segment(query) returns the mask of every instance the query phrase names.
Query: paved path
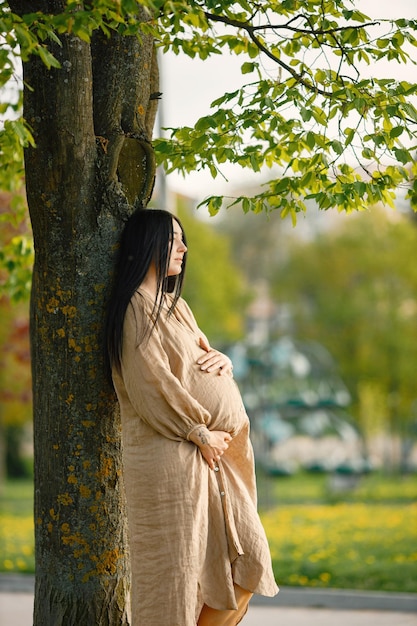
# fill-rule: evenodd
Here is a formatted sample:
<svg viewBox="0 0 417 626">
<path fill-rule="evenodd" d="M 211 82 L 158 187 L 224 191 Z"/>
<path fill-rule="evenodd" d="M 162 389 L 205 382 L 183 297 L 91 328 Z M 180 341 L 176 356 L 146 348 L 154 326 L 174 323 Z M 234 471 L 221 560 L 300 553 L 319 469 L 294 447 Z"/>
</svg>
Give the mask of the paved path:
<svg viewBox="0 0 417 626">
<path fill-rule="evenodd" d="M 325 609 L 285 607 L 277 608 L 256 606 L 251 608 L 246 617 L 242 622 L 242 626 L 417 626 L 417 614 L 392 612 Z"/>
<path fill-rule="evenodd" d="M 290 607 L 270 607 L 255 605 L 250 608 L 248 613 L 242 622 L 242 626 L 417 626 L 417 614 L 401 612 L 364 610 L 348 610 Z M 11 593 L 2 592 L 0 596 L 0 625 L 5 626 L 32 626 L 32 619 L 33 594 L 28 593 L 15 592 Z"/>
<path fill-rule="evenodd" d="M 343 590 L 323 590 L 317 589 L 283 588 L 277 598 L 269 599 L 255 597 L 246 616 L 242 622 L 242 626 L 417 626 L 417 594 L 372 593 Z M 0 626 L 32 626 L 33 592 L 33 577 L 10 575 L 0 575 Z"/>
</svg>

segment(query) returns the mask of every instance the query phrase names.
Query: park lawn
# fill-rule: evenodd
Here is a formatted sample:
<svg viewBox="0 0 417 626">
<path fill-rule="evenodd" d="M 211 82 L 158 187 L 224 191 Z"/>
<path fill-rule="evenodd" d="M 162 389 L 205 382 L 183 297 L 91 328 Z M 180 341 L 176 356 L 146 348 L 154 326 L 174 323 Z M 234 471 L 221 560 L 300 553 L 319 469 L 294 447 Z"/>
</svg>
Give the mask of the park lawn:
<svg viewBox="0 0 417 626">
<path fill-rule="evenodd" d="M 325 587 L 406 592 L 416 592 L 417 585 L 417 476 L 391 477 L 374 474 L 364 477 L 355 490 L 337 498 L 328 492 L 326 475 L 299 474 L 295 476 L 269 480 L 267 489 L 275 504 L 260 512 L 270 544 L 274 569 L 278 583 L 283 586 Z M 0 572 L 34 572 L 33 522 L 32 517 L 32 486 L 30 482 L 10 481 L 0 499 Z"/>
<path fill-rule="evenodd" d="M 258 492 L 260 503 L 260 508 L 272 508 L 276 505 L 286 504 L 332 504 L 340 502 L 391 504 L 408 504 L 417 502 L 417 474 L 408 474 L 402 475 L 371 472 L 359 478 L 355 488 L 337 492 L 331 489 L 331 475 L 326 473 L 300 472 L 293 475 L 280 477 L 272 477 L 264 473 L 261 466 L 257 468 Z"/>
<path fill-rule="evenodd" d="M 332 505 L 324 504 L 302 505 L 283 505 L 263 514 L 262 519 L 269 541 L 275 574 L 278 584 L 294 586 L 346 588 L 353 589 L 406 592 L 417 592 L 417 504 L 388 504 L 339 503 Z"/>
</svg>

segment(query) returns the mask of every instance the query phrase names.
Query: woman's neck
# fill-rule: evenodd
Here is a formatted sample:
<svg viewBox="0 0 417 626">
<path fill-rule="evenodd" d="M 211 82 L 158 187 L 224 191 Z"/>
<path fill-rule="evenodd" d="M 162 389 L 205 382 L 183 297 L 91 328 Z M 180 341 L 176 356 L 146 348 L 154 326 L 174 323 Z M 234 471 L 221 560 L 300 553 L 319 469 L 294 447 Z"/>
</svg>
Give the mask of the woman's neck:
<svg viewBox="0 0 417 626">
<path fill-rule="evenodd" d="M 144 291 L 150 295 L 156 301 L 157 293 L 157 280 L 155 268 L 151 265 L 145 277 L 140 286 L 140 289 Z"/>
</svg>

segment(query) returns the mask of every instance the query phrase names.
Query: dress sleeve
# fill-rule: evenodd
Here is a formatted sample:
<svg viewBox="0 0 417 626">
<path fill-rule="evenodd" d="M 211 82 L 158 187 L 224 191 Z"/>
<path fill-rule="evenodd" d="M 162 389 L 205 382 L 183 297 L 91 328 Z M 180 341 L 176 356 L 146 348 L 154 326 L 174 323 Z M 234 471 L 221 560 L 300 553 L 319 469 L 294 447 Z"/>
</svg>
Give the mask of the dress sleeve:
<svg viewBox="0 0 417 626">
<path fill-rule="evenodd" d="M 151 427 L 165 437 L 176 440 L 182 440 L 187 439 L 190 433 L 200 425 L 205 425 L 210 419 L 210 414 L 200 403 L 195 400 L 171 371 L 168 357 L 163 347 L 157 327 L 153 328 L 152 333 L 148 336 L 138 345 L 137 336 L 137 317 L 146 314 L 142 307 L 136 307 L 129 306 L 126 313 L 124 325 L 123 352 L 121 366 L 121 375 L 124 387 L 130 403 L 138 415 Z"/>
</svg>

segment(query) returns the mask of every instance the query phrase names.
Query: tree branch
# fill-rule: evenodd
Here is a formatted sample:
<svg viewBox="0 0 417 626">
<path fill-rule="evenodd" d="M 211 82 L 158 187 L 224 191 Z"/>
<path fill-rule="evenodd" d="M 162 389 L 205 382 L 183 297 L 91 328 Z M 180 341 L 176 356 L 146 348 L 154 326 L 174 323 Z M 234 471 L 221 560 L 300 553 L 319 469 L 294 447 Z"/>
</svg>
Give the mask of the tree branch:
<svg viewBox="0 0 417 626">
<path fill-rule="evenodd" d="M 298 82 L 308 89 L 326 97 L 332 97 L 333 93 L 321 89 L 304 79 L 302 75 L 296 72 L 293 68 L 273 54 L 262 42 L 255 34 L 255 27 L 252 25 L 238 20 L 234 20 L 226 17 L 212 14 L 205 12 L 205 15 L 208 20 L 219 22 L 245 30 L 251 39 L 259 49 L 268 57 L 284 69 Z"/>
<path fill-rule="evenodd" d="M 292 32 L 303 34 L 310 34 L 315 36 L 320 35 L 333 35 L 338 32 L 342 32 L 348 30 L 357 30 L 361 28 L 380 25 L 380 22 L 370 22 L 362 24 L 359 26 L 346 26 L 327 29 L 310 29 L 294 27 L 289 26 L 290 22 L 295 20 L 303 16 L 297 16 L 285 24 L 274 25 L 274 24 L 251 26 L 254 31 L 259 30 L 288 30 Z"/>
</svg>

